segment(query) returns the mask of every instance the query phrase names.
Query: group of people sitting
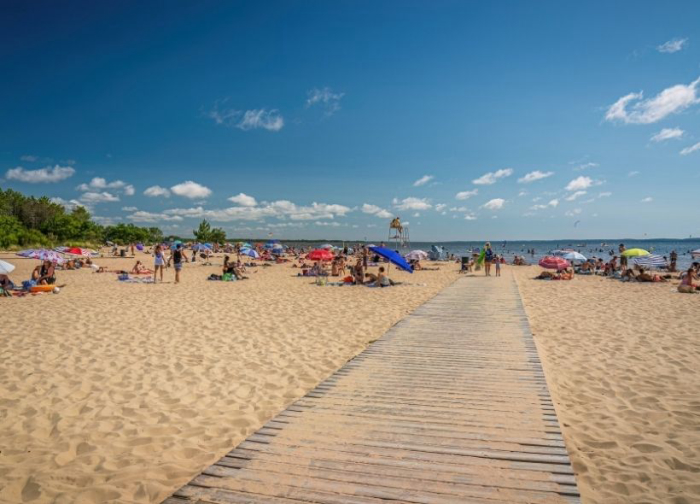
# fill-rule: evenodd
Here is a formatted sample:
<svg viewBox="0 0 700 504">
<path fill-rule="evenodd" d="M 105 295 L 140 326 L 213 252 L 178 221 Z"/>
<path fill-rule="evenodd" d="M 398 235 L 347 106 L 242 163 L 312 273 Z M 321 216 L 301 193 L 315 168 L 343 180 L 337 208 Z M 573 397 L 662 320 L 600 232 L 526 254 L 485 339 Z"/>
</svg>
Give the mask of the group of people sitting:
<svg viewBox="0 0 700 504">
<path fill-rule="evenodd" d="M 539 274 L 535 279 L 548 280 L 572 280 L 575 274 L 573 268 L 567 268 L 556 272 L 548 271 L 544 271 Z"/>
</svg>

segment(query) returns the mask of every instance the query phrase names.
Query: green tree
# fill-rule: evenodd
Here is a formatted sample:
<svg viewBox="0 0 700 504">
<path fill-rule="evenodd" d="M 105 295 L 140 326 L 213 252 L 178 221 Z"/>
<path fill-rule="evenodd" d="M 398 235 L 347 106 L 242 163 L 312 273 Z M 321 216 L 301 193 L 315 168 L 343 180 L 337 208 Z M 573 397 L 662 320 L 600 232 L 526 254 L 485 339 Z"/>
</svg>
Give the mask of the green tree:
<svg viewBox="0 0 700 504">
<path fill-rule="evenodd" d="M 202 242 L 207 242 L 211 240 L 211 225 L 204 218 L 199 225 L 198 230 L 193 230 L 193 233 L 197 241 Z"/>
<path fill-rule="evenodd" d="M 209 241 L 214 243 L 223 244 L 226 242 L 226 232 L 221 228 L 215 228 L 210 232 Z"/>
</svg>

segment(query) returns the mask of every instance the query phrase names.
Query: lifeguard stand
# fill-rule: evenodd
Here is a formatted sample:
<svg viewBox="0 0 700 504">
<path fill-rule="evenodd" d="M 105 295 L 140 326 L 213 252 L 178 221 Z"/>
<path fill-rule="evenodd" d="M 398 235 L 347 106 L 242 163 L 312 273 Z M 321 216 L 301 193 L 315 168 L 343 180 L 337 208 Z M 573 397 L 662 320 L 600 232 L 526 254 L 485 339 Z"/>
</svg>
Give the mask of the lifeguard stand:
<svg viewBox="0 0 700 504">
<path fill-rule="evenodd" d="M 393 242 L 396 250 L 402 247 L 408 247 L 410 244 L 410 237 L 408 225 L 405 225 L 401 223 L 398 217 L 397 217 L 390 222 L 389 229 L 388 242 Z"/>
</svg>

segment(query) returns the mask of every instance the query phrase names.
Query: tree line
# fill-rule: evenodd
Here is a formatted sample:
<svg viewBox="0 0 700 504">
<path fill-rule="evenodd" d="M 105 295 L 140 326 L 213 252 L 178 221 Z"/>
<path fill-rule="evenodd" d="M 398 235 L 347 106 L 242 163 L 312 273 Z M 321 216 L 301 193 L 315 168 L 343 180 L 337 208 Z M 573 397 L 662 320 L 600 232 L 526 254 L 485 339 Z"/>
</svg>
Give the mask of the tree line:
<svg viewBox="0 0 700 504">
<path fill-rule="evenodd" d="M 164 238 L 162 231 L 156 227 L 142 227 L 121 223 L 111 226 L 103 226 L 93 221 L 86 207 L 77 206 L 69 211 L 63 205 L 53 202 L 47 197 L 26 196 L 16 191 L 8 189 L 4 191 L 0 188 L 0 248 L 62 245 L 102 244 L 108 241 L 120 244 L 139 243 L 149 244 L 162 242 Z"/>
</svg>

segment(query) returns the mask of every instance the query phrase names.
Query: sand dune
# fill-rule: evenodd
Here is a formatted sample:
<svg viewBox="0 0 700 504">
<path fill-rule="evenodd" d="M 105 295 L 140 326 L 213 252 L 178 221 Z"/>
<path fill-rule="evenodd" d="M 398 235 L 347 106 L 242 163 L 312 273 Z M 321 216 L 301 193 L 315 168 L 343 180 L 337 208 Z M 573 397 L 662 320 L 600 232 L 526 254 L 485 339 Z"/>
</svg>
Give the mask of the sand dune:
<svg viewBox="0 0 700 504">
<path fill-rule="evenodd" d="M 455 265 L 444 266 L 441 271 L 418 272 L 412 275 L 391 270 L 391 277 L 412 283 L 392 289 L 316 286 L 308 279 L 294 277 L 297 271 L 285 265 L 257 269 L 246 281 L 231 283 L 205 281 L 217 268 L 187 264 L 181 284 L 135 285 L 119 283 L 114 273 L 95 274 L 88 270 L 59 272 L 59 282 L 68 284 L 59 295 L 46 294 L 20 299 L 2 299 L 3 327 L 0 355 L 0 502 L 159 502 L 291 402 L 301 396 L 407 314 L 456 278 Z M 15 281 L 27 278 L 36 261 L 20 260 L 5 254 L 18 267 L 12 276 Z M 116 268 L 131 267 L 133 260 L 97 260 L 100 265 Z M 173 281 L 173 271 L 167 271 L 166 280 Z"/>
<path fill-rule="evenodd" d="M 548 282 L 531 280 L 539 268 L 515 268 L 520 289 L 543 362 L 585 503 L 661 503 L 688 504 L 700 502 L 700 333 L 697 316 L 700 312 L 700 295 L 677 294 L 675 284 L 627 284 L 599 277 L 577 277 L 573 282 Z"/>
</svg>

